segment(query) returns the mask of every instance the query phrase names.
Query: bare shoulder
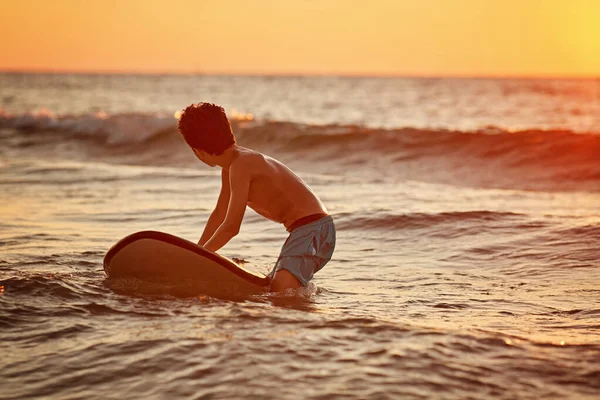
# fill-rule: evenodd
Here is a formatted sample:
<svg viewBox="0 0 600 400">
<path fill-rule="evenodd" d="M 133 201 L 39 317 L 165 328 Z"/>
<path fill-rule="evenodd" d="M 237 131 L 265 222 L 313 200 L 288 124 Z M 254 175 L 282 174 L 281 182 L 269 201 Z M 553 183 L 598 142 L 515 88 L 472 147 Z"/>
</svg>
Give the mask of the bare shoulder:
<svg viewBox="0 0 600 400">
<path fill-rule="evenodd" d="M 230 167 L 231 171 L 236 170 L 238 171 L 243 170 L 249 171 L 261 165 L 265 160 L 265 156 L 261 153 L 250 149 L 242 148 L 238 156 L 233 162 Z"/>
</svg>

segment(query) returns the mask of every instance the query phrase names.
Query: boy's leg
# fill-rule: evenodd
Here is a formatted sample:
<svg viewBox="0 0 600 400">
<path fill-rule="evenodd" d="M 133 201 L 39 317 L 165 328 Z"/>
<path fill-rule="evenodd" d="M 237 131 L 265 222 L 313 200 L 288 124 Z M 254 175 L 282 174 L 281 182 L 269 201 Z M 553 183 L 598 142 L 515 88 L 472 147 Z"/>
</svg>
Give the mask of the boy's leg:
<svg viewBox="0 0 600 400">
<path fill-rule="evenodd" d="M 279 269 L 281 270 L 276 271 L 272 280 L 270 290 L 272 292 L 280 292 L 290 288 L 296 289 L 303 286 L 297 278 L 293 274 L 288 271 L 284 269 Z"/>
<path fill-rule="evenodd" d="M 322 268 L 331 258 L 335 245 L 335 228 L 331 216 L 298 228 L 292 232 L 284 244 L 279 257 L 273 270 L 269 277 L 271 278 L 271 292 L 279 292 L 291 288 L 296 289 L 307 285 L 312 278 L 314 273 Z"/>
</svg>

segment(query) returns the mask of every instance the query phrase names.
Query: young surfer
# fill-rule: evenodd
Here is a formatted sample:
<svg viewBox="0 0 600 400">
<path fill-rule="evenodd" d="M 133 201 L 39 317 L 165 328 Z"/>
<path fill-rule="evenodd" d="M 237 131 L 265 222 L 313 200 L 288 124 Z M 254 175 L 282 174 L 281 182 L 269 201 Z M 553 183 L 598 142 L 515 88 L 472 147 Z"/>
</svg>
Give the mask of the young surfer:
<svg viewBox="0 0 600 400">
<path fill-rule="evenodd" d="M 247 206 L 268 219 L 283 224 L 289 233 L 276 263 L 269 276 L 271 280 L 271 292 L 306 286 L 316 272 L 330 260 L 334 250 L 336 238 L 335 226 L 324 205 L 308 185 L 282 163 L 266 155 L 238 145 L 223 107 L 208 103 L 189 105 L 180 116 L 178 129 L 198 159 L 211 167 L 218 166 L 222 168 L 221 175 L 222 185 L 215 209 L 210 216 L 198 244 L 215 253 L 237 235 Z"/>
</svg>

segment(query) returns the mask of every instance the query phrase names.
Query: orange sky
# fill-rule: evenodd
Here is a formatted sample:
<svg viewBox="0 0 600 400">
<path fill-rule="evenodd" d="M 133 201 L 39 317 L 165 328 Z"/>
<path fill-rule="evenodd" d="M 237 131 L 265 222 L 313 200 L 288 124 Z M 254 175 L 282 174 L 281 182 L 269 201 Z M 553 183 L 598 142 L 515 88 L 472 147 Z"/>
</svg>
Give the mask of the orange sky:
<svg viewBox="0 0 600 400">
<path fill-rule="evenodd" d="M 0 70 L 170 72 L 276 74 L 408 75 L 531 76 L 600 76 L 600 0 L 370 0 L 358 2 L 349 0 L 0 0 Z"/>
</svg>

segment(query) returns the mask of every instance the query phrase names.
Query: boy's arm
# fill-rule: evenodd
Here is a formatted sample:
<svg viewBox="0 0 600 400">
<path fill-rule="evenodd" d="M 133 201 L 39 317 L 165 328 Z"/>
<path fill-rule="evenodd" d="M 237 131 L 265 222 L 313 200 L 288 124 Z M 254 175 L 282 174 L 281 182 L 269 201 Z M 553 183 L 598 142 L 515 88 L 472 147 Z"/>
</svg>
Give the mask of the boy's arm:
<svg viewBox="0 0 600 400">
<path fill-rule="evenodd" d="M 225 218 L 229 201 L 230 195 L 229 170 L 222 169 L 221 174 L 222 186 L 215 208 L 209 217 L 202 235 L 198 243 L 200 246 L 204 246 L 209 239 L 213 236 L 217 228 L 221 225 Z"/>
<path fill-rule="evenodd" d="M 204 247 L 209 250 L 215 252 L 229 242 L 232 238 L 238 234 L 246 208 L 250 184 L 250 175 L 245 166 L 240 163 L 235 163 L 230 168 L 229 176 L 230 190 L 230 196 L 227 211 L 224 220 L 216 230 L 213 236 L 205 243 Z"/>
</svg>

